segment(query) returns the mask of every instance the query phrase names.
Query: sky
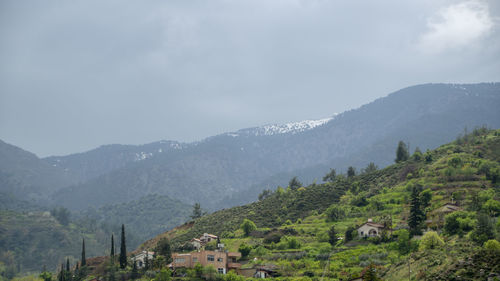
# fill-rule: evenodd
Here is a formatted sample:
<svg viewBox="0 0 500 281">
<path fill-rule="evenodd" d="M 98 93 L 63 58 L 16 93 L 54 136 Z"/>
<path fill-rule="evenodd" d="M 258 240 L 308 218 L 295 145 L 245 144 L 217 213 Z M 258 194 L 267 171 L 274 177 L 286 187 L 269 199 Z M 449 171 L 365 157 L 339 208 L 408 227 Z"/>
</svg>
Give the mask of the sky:
<svg viewBox="0 0 500 281">
<path fill-rule="evenodd" d="M 324 118 L 355 108 L 402 88 L 422 83 L 468 83 L 500 81 L 500 1 L 494 0 L 382 0 L 378 1 L 276 0 L 145 1 L 101 0 L 64 1 L 60 0 L 28 1 L 7 0 L 0 3 L 0 139 L 34 153 L 41 157 L 82 152 L 106 144 L 143 144 L 161 140 L 194 141 L 225 132 L 261 125 Z"/>
</svg>

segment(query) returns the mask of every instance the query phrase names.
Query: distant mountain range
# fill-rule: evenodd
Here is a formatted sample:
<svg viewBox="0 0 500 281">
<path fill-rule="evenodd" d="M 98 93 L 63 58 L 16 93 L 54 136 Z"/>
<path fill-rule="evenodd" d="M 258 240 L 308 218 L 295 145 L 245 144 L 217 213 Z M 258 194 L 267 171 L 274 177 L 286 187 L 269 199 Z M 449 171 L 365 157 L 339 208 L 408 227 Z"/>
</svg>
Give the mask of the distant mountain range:
<svg viewBox="0 0 500 281">
<path fill-rule="evenodd" d="M 51 203 L 65 206 L 74 210 L 82 210 L 92 206 L 97 207 L 136 200 L 150 194 L 166 195 L 188 204 L 200 202 L 202 207 L 213 210 L 257 200 L 257 194 L 264 189 L 286 184 L 291 177 L 297 175 L 305 184 L 318 180 L 332 167 L 344 172 L 350 164 L 360 169 L 370 162 L 375 162 L 380 168 L 393 162 L 397 141 L 402 140 L 410 144 L 412 150 L 417 146 L 424 150 L 452 140 L 465 129 L 483 125 L 493 128 L 500 128 L 500 83 L 482 83 L 478 84 L 426 84 L 403 89 L 358 108 L 320 120 L 298 122 L 282 125 L 270 125 L 221 134 L 196 143 L 181 143 L 173 141 L 162 141 L 139 146 L 131 145 L 108 145 L 83 153 L 39 159 L 34 155 L 4 143 L 0 143 L 0 152 L 10 157 L 0 159 L 0 192 L 7 192 L 36 199 L 49 195 Z"/>
</svg>

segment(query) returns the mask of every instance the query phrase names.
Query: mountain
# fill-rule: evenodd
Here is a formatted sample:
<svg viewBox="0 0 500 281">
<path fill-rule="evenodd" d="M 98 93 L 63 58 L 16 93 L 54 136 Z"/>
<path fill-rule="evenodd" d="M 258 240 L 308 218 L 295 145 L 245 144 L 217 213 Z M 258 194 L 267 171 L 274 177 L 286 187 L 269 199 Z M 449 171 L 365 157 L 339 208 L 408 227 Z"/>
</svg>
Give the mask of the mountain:
<svg viewBox="0 0 500 281">
<path fill-rule="evenodd" d="M 63 187 L 75 183 L 70 176 L 65 173 L 63 169 L 54 166 L 40 159 L 34 154 L 17 147 L 4 142 L 0 140 L 0 193 L 9 194 L 27 201 L 43 202 L 47 202 L 48 196 L 52 193 Z"/>
<path fill-rule="evenodd" d="M 54 156 L 43 158 L 44 161 L 55 167 L 59 167 L 71 175 L 75 182 L 81 183 L 125 166 L 130 163 L 144 160 L 152 157 L 157 154 L 166 153 L 173 150 L 179 150 L 184 148 L 188 145 L 174 141 L 167 141 L 163 140 L 161 141 L 143 145 L 118 145 L 120 144 L 105 145 L 87 152 L 73 154 L 66 156 Z"/>
<path fill-rule="evenodd" d="M 479 84 L 426 84 L 403 89 L 356 109 L 335 116 L 330 120 L 323 120 L 303 126 L 272 126 L 247 129 L 208 138 L 202 141 L 171 150 L 140 161 L 130 161 L 122 167 L 83 183 L 66 188 L 53 195 L 54 200 L 74 209 L 83 209 L 91 205 L 98 207 L 106 204 L 131 201 L 152 193 L 167 195 L 187 203 L 201 202 L 202 206 L 213 210 L 232 205 L 236 201 L 247 202 L 253 200 L 262 189 L 275 186 L 277 182 L 284 184 L 293 175 L 303 173 L 308 180 L 319 179 L 331 168 L 345 171 L 348 164 L 360 168 L 372 161 L 381 167 L 393 162 L 395 148 L 398 141 L 403 140 L 413 147 L 419 146 L 423 150 L 435 147 L 442 143 L 452 140 L 465 129 L 483 125 L 495 128 L 500 127 L 500 83 L 483 83 Z M 237 200 L 227 200 L 240 194 L 251 194 Z M 268 180 L 281 174 L 278 180 Z"/>
</svg>

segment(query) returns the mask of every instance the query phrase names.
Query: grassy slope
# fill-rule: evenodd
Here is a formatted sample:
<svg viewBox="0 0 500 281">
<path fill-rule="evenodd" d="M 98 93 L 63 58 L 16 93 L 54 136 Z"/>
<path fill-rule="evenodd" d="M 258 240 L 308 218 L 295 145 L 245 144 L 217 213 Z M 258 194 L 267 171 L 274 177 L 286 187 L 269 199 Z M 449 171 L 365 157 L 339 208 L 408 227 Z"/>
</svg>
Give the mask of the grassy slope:
<svg viewBox="0 0 500 281">
<path fill-rule="evenodd" d="M 396 250 L 396 242 L 375 244 L 368 241 L 359 240 L 347 243 L 340 242 L 334 249 L 327 242 L 327 230 L 334 225 L 340 238 L 348 227 L 358 225 L 370 218 L 378 221 L 384 216 L 392 215 L 393 227 L 403 226 L 408 214 L 409 187 L 416 185 L 431 189 L 433 195 L 429 211 L 437 208 L 450 201 L 452 197 L 466 210 L 470 204 L 470 195 L 474 192 L 494 191 L 494 199 L 499 199 L 499 189 L 477 169 L 482 162 L 489 161 L 498 168 L 500 159 L 500 129 L 484 135 L 470 137 L 465 144 L 450 143 L 430 152 L 433 158 L 431 162 L 410 160 L 372 173 L 358 176 L 351 181 L 339 180 L 333 183 L 310 186 L 300 191 L 290 191 L 280 195 L 276 194 L 262 201 L 243 206 L 215 212 L 144 243 L 140 248 L 152 248 L 161 236 L 165 236 L 170 238 L 174 244 L 182 243 L 204 232 L 223 234 L 227 231 L 232 231 L 236 238 L 225 238 L 221 241 L 233 252 L 243 242 L 254 246 L 250 257 L 257 258 L 256 263 L 277 265 L 281 274 L 285 276 L 324 275 L 333 279 L 347 280 L 360 274 L 368 263 L 380 264 L 380 272 L 386 280 L 399 280 L 408 278 L 407 256 L 400 256 Z M 487 255 L 465 237 L 461 238 L 444 236 L 446 243 L 446 251 L 435 251 L 417 252 L 412 255 L 412 278 L 452 278 L 461 274 L 473 274 L 480 267 L 486 270 L 493 270 L 495 259 L 481 258 Z M 293 236 L 300 244 L 299 249 L 288 249 L 284 242 L 275 245 L 264 243 L 263 238 L 251 237 L 244 237 L 237 228 L 244 218 L 252 219 L 263 232 L 275 227 L 280 229 L 293 228 L 298 232 Z M 335 204 L 348 210 L 346 217 L 336 222 L 328 222 L 325 214 L 320 214 L 331 204 Z M 457 168 L 450 168 L 449 160 L 458 156 L 462 159 L 463 165 Z M 355 206 L 361 197 L 367 198 L 368 204 L 364 206 Z M 463 263 L 469 257 L 473 257 L 466 267 Z M 289 218 L 293 224 L 283 225 Z M 282 237 L 282 241 L 289 239 Z"/>
</svg>

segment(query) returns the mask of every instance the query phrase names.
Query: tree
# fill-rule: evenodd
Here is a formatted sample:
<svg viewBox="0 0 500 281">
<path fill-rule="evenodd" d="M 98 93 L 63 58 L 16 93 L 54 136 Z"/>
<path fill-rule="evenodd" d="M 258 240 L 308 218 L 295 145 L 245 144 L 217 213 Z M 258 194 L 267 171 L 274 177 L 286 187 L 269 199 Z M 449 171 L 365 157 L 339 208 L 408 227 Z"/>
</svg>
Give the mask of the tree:
<svg viewBox="0 0 500 281">
<path fill-rule="evenodd" d="M 339 220 L 345 217 L 345 212 L 344 208 L 336 204 L 332 204 L 325 212 L 326 215 L 328 220 L 334 222 Z"/>
<path fill-rule="evenodd" d="M 432 192 L 430 188 L 428 188 L 424 190 L 420 193 L 421 203 L 421 208 L 423 209 L 427 208 L 430 204 L 430 202 L 432 198 Z"/>
<path fill-rule="evenodd" d="M 397 235 L 398 239 L 397 244 L 397 249 L 400 255 L 404 255 L 408 254 L 411 250 L 411 246 L 410 235 L 409 231 L 405 229 L 401 229 L 403 230 L 398 230 Z"/>
<path fill-rule="evenodd" d="M 190 216 L 193 220 L 202 216 L 202 212 L 200 203 L 195 203 L 193 206 L 193 211 L 191 216 Z"/>
<path fill-rule="evenodd" d="M 443 240 L 441 239 L 437 233 L 438 232 L 430 231 L 426 233 L 425 233 L 421 240 L 419 247 L 419 250 L 436 249 L 441 247 L 445 244 Z"/>
<path fill-rule="evenodd" d="M 299 181 L 297 177 L 296 176 L 292 178 L 289 182 L 289 187 L 293 190 L 295 190 L 301 187 L 302 187 L 303 184 Z"/>
<path fill-rule="evenodd" d="M 476 227 L 472 233 L 471 232 L 471 236 L 472 240 L 479 244 L 482 244 L 488 240 L 494 238 L 494 231 L 493 226 L 490 220 L 489 216 L 483 213 L 479 213 L 477 216 L 477 223 Z"/>
<path fill-rule="evenodd" d="M 131 279 L 134 280 L 138 278 L 139 276 L 138 272 L 137 265 L 136 261 L 134 259 L 133 266 L 131 274 Z"/>
<path fill-rule="evenodd" d="M 410 215 L 408 220 L 408 224 L 410 229 L 410 234 L 413 235 L 417 235 L 421 234 L 421 227 L 422 223 L 425 218 L 425 217 L 421 209 L 420 202 L 421 204 L 418 188 L 413 186 L 412 190 L 410 206 Z"/>
<path fill-rule="evenodd" d="M 347 177 L 350 178 L 354 177 L 356 175 L 356 171 L 354 167 L 350 166 L 349 165 L 347 172 Z"/>
<path fill-rule="evenodd" d="M 45 281 L 51 281 L 52 279 L 52 273 L 49 272 L 45 270 L 38 276 Z"/>
<path fill-rule="evenodd" d="M 363 171 L 363 173 L 367 174 L 369 173 L 376 172 L 374 171 L 378 170 L 378 166 L 376 165 L 374 164 L 376 163 L 370 162 L 367 166 Z"/>
<path fill-rule="evenodd" d="M 85 249 L 85 241 L 86 240 L 82 239 L 82 246 L 81 261 L 81 267 L 86 266 L 86 262 Z"/>
<path fill-rule="evenodd" d="M 396 157 L 395 162 L 398 163 L 408 160 L 409 156 L 408 147 L 403 141 L 399 141 L 398 146 L 396 152 Z"/>
<path fill-rule="evenodd" d="M 500 254 L 500 242 L 496 241 L 498 240 L 489 240 L 484 243 L 483 248 L 487 250 L 495 252 L 499 252 Z"/>
<path fill-rule="evenodd" d="M 380 280 L 378 276 L 377 275 L 377 270 L 374 264 L 372 262 L 366 269 L 363 275 L 362 280 L 365 281 L 376 281 Z"/>
<path fill-rule="evenodd" d="M 258 199 L 260 201 L 265 199 L 271 196 L 272 195 L 272 191 L 268 189 L 266 189 L 262 191 L 263 192 L 259 194 Z"/>
<path fill-rule="evenodd" d="M 66 226 L 67 225 L 69 224 L 70 220 L 70 214 L 69 210 L 63 207 L 58 207 L 60 208 L 55 208 L 50 211 L 51 215 L 61 224 Z"/>
<path fill-rule="evenodd" d="M 154 281 L 168 281 L 172 279 L 171 277 L 172 275 L 171 271 L 168 269 L 161 269 L 159 273 L 158 273 L 154 279 Z"/>
<path fill-rule="evenodd" d="M 115 250 L 114 245 L 114 236 L 112 233 L 111 240 L 111 248 L 110 255 L 112 263 L 114 263 Z"/>
<path fill-rule="evenodd" d="M 416 161 L 418 161 L 422 160 L 423 156 L 423 155 L 420 149 L 418 148 L 420 147 L 416 147 L 416 148 L 412 156 L 412 159 Z"/>
<path fill-rule="evenodd" d="M 252 249 L 251 246 L 250 246 L 243 242 L 243 243 L 239 245 L 241 246 L 239 246 L 238 250 L 241 254 L 243 259 L 244 258 L 247 257 L 251 250 Z"/>
<path fill-rule="evenodd" d="M 166 258 L 166 262 L 169 263 L 172 261 L 171 252 L 171 246 L 169 240 L 166 238 L 161 238 L 156 247 L 155 252 L 160 255 L 165 257 Z"/>
<path fill-rule="evenodd" d="M 126 243 L 125 236 L 125 231 L 124 224 L 122 224 L 121 239 L 120 255 L 119 258 L 120 268 L 124 269 L 127 265 Z"/>
<path fill-rule="evenodd" d="M 61 264 L 61 269 L 59 273 L 58 280 L 61 281 L 65 281 L 65 277 L 64 264 Z"/>
<path fill-rule="evenodd" d="M 337 236 L 336 238 L 337 233 L 336 233 L 334 225 L 333 227 L 332 225 L 328 232 L 329 239 L 328 242 L 333 246 L 335 246 L 337 242 Z"/>
<path fill-rule="evenodd" d="M 244 219 L 243 223 L 240 226 L 240 227 L 243 231 L 245 235 L 246 236 L 247 236 L 253 231 L 257 229 L 257 228 L 254 222 L 248 219 Z"/>
<path fill-rule="evenodd" d="M 323 177 L 323 181 L 326 182 L 333 182 L 335 180 L 336 176 L 336 170 L 332 168 L 331 167 L 330 172 L 329 172 Z"/>
<path fill-rule="evenodd" d="M 348 242 L 354 239 L 354 235 L 353 234 L 356 229 L 354 226 L 349 226 L 346 231 L 345 234 L 345 242 Z"/>
</svg>

